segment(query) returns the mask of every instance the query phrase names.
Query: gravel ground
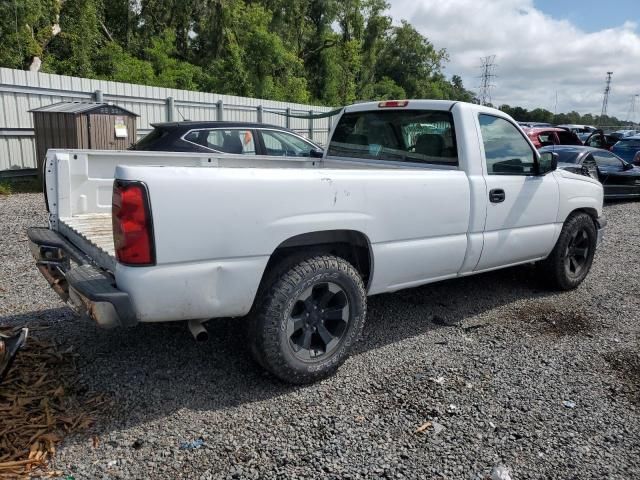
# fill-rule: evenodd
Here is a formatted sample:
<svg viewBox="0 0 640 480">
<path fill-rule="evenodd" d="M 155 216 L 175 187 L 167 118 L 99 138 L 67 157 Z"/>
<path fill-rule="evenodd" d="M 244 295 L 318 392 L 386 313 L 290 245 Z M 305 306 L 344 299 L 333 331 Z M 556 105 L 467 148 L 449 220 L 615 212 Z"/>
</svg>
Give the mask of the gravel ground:
<svg viewBox="0 0 640 480">
<path fill-rule="evenodd" d="M 45 222 L 42 198 L 36 194 L 0 197 L 0 324 L 48 323 L 54 327 L 42 332 L 77 348 L 80 380 L 90 390 L 111 393 L 116 405 L 98 420 L 95 432 L 67 439 L 57 455 L 56 468 L 79 478 L 426 478 L 479 479 L 499 477 L 496 467 L 504 466 L 514 480 L 540 478 L 583 479 L 640 479 L 640 328 L 638 321 L 640 273 L 640 203 L 618 203 L 605 206 L 610 226 L 587 281 L 575 291 L 562 294 L 547 292 L 530 267 L 517 268 L 370 298 L 368 321 L 362 343 L 334 377 L 312 386 L 294 387 L 280 384 L 253 364 L 244 348 L 242 320 L 210 321 L 211 341 L 196 345 L 183 324 L 140 326 L 130 330 L 100 331 L 92 323 L 75 318 L 62 304 L 33 266 L 24 234 L 26 226 Z M 200 448 L 180 448 L 182 444 L 202 439 Z M 97 447 L 90 436 L 99 435 Z"/>
</svg>

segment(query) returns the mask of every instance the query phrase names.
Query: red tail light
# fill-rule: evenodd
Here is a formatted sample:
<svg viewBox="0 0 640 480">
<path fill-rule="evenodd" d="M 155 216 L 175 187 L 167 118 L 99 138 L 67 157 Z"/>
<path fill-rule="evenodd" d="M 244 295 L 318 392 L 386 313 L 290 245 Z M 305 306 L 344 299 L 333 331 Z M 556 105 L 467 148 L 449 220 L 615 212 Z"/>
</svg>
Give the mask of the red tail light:
<svg viewBox="0 0 640 480">
<path fill-rule="evenodd" d="M 378 107 L 381 108 L 390 108 L 405 107 L 409 104 L 408 100 L 388 100 L 390 101 L 385 101 L 379 102 Z"/>
<path fill-rule="evenodd" d="M 112 216 L 115 251 L 118 262 L 129 265 L 143 266 L 155 264 L 155 253 L 151 213 L 146 186 L 140 182 L 115 180 L 112 199 Z"/>
</svg>

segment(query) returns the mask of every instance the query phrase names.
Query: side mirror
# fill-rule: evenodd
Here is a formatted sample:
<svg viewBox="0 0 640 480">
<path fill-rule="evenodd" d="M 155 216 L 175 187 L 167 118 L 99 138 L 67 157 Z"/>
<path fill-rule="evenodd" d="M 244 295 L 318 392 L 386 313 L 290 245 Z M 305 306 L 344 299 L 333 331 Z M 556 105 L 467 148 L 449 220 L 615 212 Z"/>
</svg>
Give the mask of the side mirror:
<svg viewBox="0 0 640 480">
<path fill-rule="evenodd" d="M 313 148 L 315 149 L 310 150 L 309 156 L 312 158 L 322 158 L 324 154 L 324 152 L 322 149 L 318 148 Z"/>
<path fill-rule="evenodd" d="M 638 152 L 637 152 L 632 162 L 632 164 L 636 166 L 640 166 L 640 151 Z"/>
<path fill-rule="evenodd" d="M 542 152 L 537 162 L 538 168 L 537 175 L 544 175 L 557 169 L 558 161 L 558 154 L 554 152 Z"/>
</svg>

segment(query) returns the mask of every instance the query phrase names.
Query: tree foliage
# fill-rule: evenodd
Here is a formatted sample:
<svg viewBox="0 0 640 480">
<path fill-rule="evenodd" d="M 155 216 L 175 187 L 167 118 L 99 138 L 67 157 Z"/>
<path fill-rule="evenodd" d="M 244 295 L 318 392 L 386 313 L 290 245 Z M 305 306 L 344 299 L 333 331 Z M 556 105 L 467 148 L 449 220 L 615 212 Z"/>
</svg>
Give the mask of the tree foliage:
<svg viewBox="0 0 640 480">
<path fill-rule="evenodd" d="M 564 113 L 555 114 L 545 109 L 539 108 L 530 111 L 524 108 L 517 106 L 513 107 L 505 104 L 499 107 L 500 110 L 508 114 L 516 120 L 523 122 L 540 122 L 551 123 L 557 125 L 570 124 L 611 126 L 609 127 L 631 125 L 631 123 L 622 121 L 615 117 L 607 116 L 593 115 L 589 113 L 582 115 L 575 111 Z"/>
<path fill-rule="evenodd" d="M 69 75 L 297 102 L 317 102 L 330 105 L 339 105 L 361 100 L 398 98 L 403 97 L 474 100 L 473 93 L 465 89 L 459 75 L 447 80 L 443 70 L 448 58 L 445 50 L 437 48 L 406 21 L 395 26 L 388 14 L 388 4 L 383 0 L 16 0 L 0 3 L 0 67 L 29 68 L 35 57 L 42 59 L 42 71 Z"/>
</svg>

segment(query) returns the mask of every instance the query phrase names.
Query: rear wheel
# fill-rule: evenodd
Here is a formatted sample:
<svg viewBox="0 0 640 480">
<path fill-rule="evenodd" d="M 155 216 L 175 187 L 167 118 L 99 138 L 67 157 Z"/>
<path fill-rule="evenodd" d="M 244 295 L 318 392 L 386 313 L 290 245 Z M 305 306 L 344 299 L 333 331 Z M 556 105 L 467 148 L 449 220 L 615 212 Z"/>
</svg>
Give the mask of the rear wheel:
<svg viewBox="0 0 640 480">
<path fill-rule="evenodd" d="M 569 217 L 566 221 L 554 249 L 547 259 L 540 263 L 547 280 L 551 280 L 553 288 L 564 290 L 570 290 L 580 285 L 590 270 L 594 256 L 597 240 L 597 232 L 593 221 L 589 215 L 579 212 Z"/>
<path fill-rule="evenodd" d="M 258 363 L 283 381 L 300 384 L 313 382 L 332 374 L 347 358 L 352 346 L 361 334 L 366 314 L 366 295 L 361 277 L 353 266 L 342 258 L 331 256 L 316 256 L 301 261 L 289 269 L 273 282 L 270 288 L 264 289 L 258 300 L 258 308 L 251 325 L 252 353 Z"/>
</svg>

